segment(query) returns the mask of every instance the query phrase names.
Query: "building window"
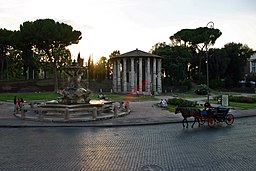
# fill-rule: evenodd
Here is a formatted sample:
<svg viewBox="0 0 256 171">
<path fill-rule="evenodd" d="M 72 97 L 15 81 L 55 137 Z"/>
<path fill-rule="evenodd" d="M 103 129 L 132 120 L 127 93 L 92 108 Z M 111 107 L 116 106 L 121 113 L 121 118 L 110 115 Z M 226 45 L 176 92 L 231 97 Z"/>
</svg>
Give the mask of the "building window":
<svg viewBox="0 0 256 171">
<path fill-rule="evenodd" d="M 256 73 L 256 61 L 254 61 L 256 60 L 252 61 L 252 68 L 251 73 Z"/>
</svg>

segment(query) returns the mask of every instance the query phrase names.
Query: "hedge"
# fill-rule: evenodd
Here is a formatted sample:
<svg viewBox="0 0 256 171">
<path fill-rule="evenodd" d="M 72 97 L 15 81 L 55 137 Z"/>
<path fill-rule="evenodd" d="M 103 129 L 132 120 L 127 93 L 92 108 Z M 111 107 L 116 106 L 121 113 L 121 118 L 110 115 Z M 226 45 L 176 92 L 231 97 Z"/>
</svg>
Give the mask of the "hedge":
<svg viewBox="0 0 256 171">
<path fill-rule="evenodd" d="M 181 107 L 195 107 L 196 105 L 196 103 L 192 101 L 186 100 L 179 98 L 171 98 L 173 99 L 168 99 L 167 104 Z"/>
</svg>

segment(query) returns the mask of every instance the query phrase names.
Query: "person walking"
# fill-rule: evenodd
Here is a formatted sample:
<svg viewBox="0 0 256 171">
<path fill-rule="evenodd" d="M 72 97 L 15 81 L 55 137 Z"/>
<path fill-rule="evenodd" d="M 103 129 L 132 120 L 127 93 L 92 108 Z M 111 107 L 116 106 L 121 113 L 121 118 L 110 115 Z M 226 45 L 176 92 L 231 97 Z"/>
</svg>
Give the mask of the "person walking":
<svg viewBox="0 0 256 171">
<path fill-rule="evenodd" d="M 17 108 L 19 112 L 21 109 L 21 101 L 19 97 L 17 100 Z"/>
<path fill-rule="evenodd" d="M 17 106 L 18 108 L 17 103 L 17 97 L 15 96 L 13 101 L 14 105 L 14 112 L 13 110 L 14 113 L 12 114 L 16 114 L 17 110 Z"/>
<path fill-rule="evenodd" d="M 24 102 L 23 98 L 20 98 L 20 110 L 21 112 L 24 107 Z"/>
</svg>

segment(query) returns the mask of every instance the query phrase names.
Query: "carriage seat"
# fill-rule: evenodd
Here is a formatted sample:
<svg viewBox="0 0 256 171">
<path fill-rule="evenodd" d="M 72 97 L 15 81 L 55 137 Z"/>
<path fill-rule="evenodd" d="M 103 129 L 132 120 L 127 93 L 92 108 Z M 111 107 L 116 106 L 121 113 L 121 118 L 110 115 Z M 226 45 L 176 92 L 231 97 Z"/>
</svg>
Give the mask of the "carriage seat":
<svg viewBox="0 0 256 171">
<path fill-rule="evenodd" d="M 216 113 L 216 109 L 211 107 L 212 108 L 205 109 L 201 111 L 201 114 L 202 116 L 213 115 Z"/>
<path fill-rule="evenodd" d="M 215 109 L 217 109 L 217 114 L 223 114 L 226 113 L 224 114 L 228 113 L 229 109 L 228 107 L 223 106 L 219 106 Z"/>
<path fill-rule="evenodd" d="M 224 106 L 219 106 L 215 109 L 217 109 L 217 113 L 227 113 L 229 110 L 229 108 Z"/>
</svg>

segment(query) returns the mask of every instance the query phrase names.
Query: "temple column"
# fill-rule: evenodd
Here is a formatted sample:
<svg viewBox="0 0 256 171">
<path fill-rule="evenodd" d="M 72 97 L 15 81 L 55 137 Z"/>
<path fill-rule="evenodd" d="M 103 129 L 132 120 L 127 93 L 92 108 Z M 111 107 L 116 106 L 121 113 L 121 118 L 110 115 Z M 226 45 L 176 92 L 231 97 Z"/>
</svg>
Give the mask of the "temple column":
<svg viewBox="0 0 256 171">
<path fill-rule="evenodd" d="M 117 76 L 116 73 L 117 75 L 116 68 L 116 62 L 117 61 L 113 60 L 113 92 L 117 92 Z"/>
<path fill-rule="evenodd" d="M 153 86 L 153 93 L 156 93 L 156 58 L 154 58 L 153 61 L 153 78 L 152 76 L 153 82 L 152 80 Z"/>
<path fill-rule="evenodd" d="M 146 86 L 147 84 L 146 90 L 149 94 L 151 91 L 150 84 L 151 86 L 151 81 L 150 66 L 150 58 L 147 58 L 147 72 L 146 76 L 147 78 L 146 79 L 147 81 L 146 84 L 147 82 Z"/>
<path fill-rule="evenodd" d="M 123 73 L 123 92 L 126 93 L 127 93 L 127 75 L 125 74 L 127 73 L 126 69 L 127 71 L 126 67 L 126 63 L 127 59 L 125 57 L 123 60 L 122 75 Z"/>
<path fill-rule="evenodd" d="M 142 58 L 139 58 L 139 91 L 141 95 L 142 91 L 142 78 L 143 80 L 142 71 Z"/>
<path fill-rule="evenodd" d="M 158 93 L 162 93 L 162 86 L 161 71 L 161 59 L 158 59 L 158 64 L 157 73 L 158 71 L 157 76 L 157 91 Z"/>
<path fill-rule="evenodd" d="M 131 58 L 131 77 L 130 78 L 131 90 L 132 94 L 134 91 L 134 75 L 135 77 L 134 70 L 134 58 Z"/>
<path fill-rule="evenodd" d="M 134 81 L 135 87 L 134 88 L 134 92 L 137 93 L 138 89 L 138 82 L 137 84 L 138 80 L 137 77 L 138 79 L 138 73 L 136 71 L 134 75 L 135 80 Z"/>
<path fill-rule="evenodd" d="M 117 92 L 120 93 L 121 91 L 121 83 L 120 70 L 120 59 L 117 59 Z"/>
</svg>

